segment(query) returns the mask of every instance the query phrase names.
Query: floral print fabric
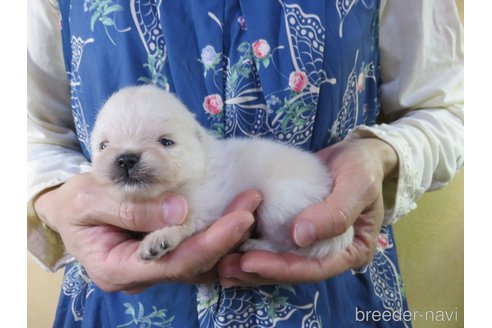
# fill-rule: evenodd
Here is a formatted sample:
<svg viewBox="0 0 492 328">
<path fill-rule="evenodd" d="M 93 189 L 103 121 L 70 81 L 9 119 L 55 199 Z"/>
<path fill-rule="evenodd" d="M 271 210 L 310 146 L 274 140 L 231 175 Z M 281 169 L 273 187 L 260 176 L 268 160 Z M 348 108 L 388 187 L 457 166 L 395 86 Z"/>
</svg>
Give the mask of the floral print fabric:
<svg viewBox="0 0 492 328">
<path fill-rule="evenodd" d="M 283 1 L 279 0 L 213 0 L 209 1 L 189 0 L 173 1 L 151 0 L 89 0 L 81 1 L 59 0 L 64 55 L 71 92 L 72 107 L 76 130 L 85 155 L 90 158 L 89 137 L 99 108 L 112 93 L 125 86 L 151 83 L 176 94 L 194 113 L 199 122 L 221 138 L 235 137 L 263 137 L 315 151 L 341 140 L 349 130 L 360 124 L 374 124 L 379 111 L 378 0 Z M 384 227 L 380 236 L 380 246 L 371 264 L 315 284 L 265 286 L 258 288 L 222 288 L 218 285 L 194 286 L 179 284 L 159 284 L 139 294 L 105 293 L 92 283 L 81 266 L 77 263 L 67 267 L 55 327 L 354 327 L 359 326 L 408 327 L 410 323 L 399 321 L 370 323 L 356 321 L 356 309 L 401 312 L 407 309 L 390 227 Z"/>
</svg>

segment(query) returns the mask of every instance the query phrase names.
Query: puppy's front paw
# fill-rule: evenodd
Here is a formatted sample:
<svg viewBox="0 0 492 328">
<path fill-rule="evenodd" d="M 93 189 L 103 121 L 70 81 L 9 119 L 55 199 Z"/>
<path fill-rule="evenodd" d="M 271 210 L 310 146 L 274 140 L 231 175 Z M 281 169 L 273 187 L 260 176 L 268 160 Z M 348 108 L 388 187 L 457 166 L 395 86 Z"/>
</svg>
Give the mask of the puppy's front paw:
<svg viewBox="0 0 492 328">
<path fill-rule="evenodd" d="M 176 247 L 180 243 L 176 239 L 172 237 L 167 229 L 163 229 L 154 232 L 145 237 L 142 241 L 140 246 L 138 258 L 142 261 L 147 261 L 159 258 L 163 256 Z"/>
<path fill-rule="evenodd" d="M 166 254 L 169 250 L 169 244 L 165 241 L 161 241 L 160 244 L 150 243 L 143 243 L 140 247 L 138 259 L 142 261 L 147 261 L 151 260 L 156 259 Z"/>
</svg>

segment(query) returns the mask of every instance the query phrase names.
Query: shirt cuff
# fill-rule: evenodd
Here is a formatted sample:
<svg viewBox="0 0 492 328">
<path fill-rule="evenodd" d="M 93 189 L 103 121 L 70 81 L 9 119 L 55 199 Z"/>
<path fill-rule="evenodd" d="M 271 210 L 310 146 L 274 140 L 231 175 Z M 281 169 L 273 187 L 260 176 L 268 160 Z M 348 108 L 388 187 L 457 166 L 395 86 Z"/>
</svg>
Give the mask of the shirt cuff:
<svg viewBox="0 0 492 328">
<path fill-rule="evenodd" d="M 34 208 L 34 202 L 43 192 L 49 189 L 65 183 L 69 176 L 67 175 L 62 178 L 57 177 L 29 188 L 28 193 L 29 195 L 27 203 L 27 245 L 28 251 L 36 263 L 45 270 L 53 272 L 58 270 L 73 261 L 74 257 L 67 253 L 60 235 L 45 224 L 38 216 Z M 84 163 L 80 165 L 80 172 L 90 172 L 90 166 Z"/>
<path fill-rule="evenodd" d="M 37 264 L 41 266 L 44 270 L 54 272 L 74 260 L 66 251 L 63 242 L 59 234 L 53 230 L 40 220 L 34 208 L 34 203 L 36 199 L 43 191 L 61 184 L 65 182 L 58 179 L 46 182 L 43 186 L 38 186 L 43 189 L 36 193 L 27 203 L 27 241 L 28 251 Z"/>
</svg>

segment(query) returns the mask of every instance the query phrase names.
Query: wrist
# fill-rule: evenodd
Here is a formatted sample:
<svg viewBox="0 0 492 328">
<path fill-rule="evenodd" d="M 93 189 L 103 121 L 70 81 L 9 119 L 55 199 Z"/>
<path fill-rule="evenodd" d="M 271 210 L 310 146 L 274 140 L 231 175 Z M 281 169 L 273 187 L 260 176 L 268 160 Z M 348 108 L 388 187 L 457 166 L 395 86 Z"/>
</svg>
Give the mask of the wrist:
<svg viewBox="0 0 492 328">
<path fill-rule="evenodd" d="M 348 141 L 359 141 L 365 143 L 366 148 L 371 152 L 371 156 L 377 155 L 376 158 L 380 161 L 380 165 L 384 179 L 393 179 L 398 177 L 399 171 L 399 158 L 396 150 L 385 138 L 386 132 L 374 127 L 364 126 L 360 126 L 349 134 L 346 139 Z"/>
<path fill-rule="evenodd" d="M 394 178 L 398 176 L 398 172 L 399 162 L 397 153 L 391 145 L 383 140 L 372 136 L 367 137 L 359 138 L 350 138 L 345 141 L 358 143 L 362 148 L 368 152 L 368 156 L 373 160 L 380 170 L 381 177 L 384 179 L 389 179 Z"/>
<path fill-rule="evenodd" d="M 398 165 L 399 163 L 398 156 L 395 150 L 391 145 L 384 141 L 380 139 L 376 138 L 369 138 L 365 139 L 372 143 L 372 149 L 378 154 L 378 158 L 381 160 L 381 164 L 383 169 L 384 178 L 389 179 L 394 178 L 398 176 Z"/>
</svg>

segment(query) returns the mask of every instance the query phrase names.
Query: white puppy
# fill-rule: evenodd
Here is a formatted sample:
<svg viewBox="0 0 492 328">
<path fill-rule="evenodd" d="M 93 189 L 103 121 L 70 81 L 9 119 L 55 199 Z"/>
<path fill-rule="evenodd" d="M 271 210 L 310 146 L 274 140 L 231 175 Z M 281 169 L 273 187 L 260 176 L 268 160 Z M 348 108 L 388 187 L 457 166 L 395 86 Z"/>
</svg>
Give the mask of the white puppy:
<svg viewBox="0 0 492 328">
<path fill-rule="evenodd" d="M 290 234 L 292 219 L 308 206 L 322 201 L 331 191 L 331 179 L 324 164 L 314 155 L 296 148 L 265 139 L 249 139 L 235 138 L 220 140 L 211 136 L 177 98 L 153 86 L 125 88 L 110 97 L 99 113 L 91 138 L 93 173 L 101 184 L 108 185 L 122 199 L 148 199 L 170 191 L 183 195 L 187 200 L 189 207 L 188 217 L 182 225 L 163 228 L 148 235 L 142 240 L 139 257 L 144 261 L 160 257 L 176 247 L 186 238 L 206 228 L 222 215 L 226 207 L 237 194 L 248 189 L 258 189 L 262 194 L 263 200 L 257 212 L 258 239 L 251 239 L 242 245 L 241 250 L 265 250 L 277 252 L 292 252 L 311 257 L 323 257 L 345 248 L 352 242 L 353 232 L 352 227 L 341 235 L 328 240 L 320 241 L 307 249 L 295 246 Z"/>
</svg>

